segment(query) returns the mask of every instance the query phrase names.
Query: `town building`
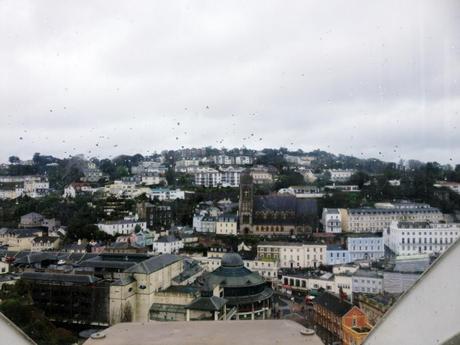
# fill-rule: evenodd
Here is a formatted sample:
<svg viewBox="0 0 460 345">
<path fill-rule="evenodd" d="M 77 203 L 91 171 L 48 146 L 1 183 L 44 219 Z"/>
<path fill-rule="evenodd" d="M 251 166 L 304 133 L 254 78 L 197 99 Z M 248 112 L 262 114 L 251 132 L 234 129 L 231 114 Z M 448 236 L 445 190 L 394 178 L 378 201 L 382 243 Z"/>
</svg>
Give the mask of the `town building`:
<svg viewBox="0 0 460 345">
<path fill-rule="evenodd" d="M 181 199 L 185 199 L 185 192 L 179 189 L 172 190 L 168 188 L 153 188 L 149 194 L 148 194 L 150 199 L 152 200 L 156 199 L 160 201 L 167 201 Z"/>
<path fill-rule="evenodd" d="M 254 196 L 254 189 L 252 177 L 247 174 L 241 176 L 239 207 L 239 213 L 240 231 L 245 234 L 268 235 L 291 235 L 309 232 L 316 223 L 317 217 L 317 202 L 313 199 L 300 199 L 290 195 L 272 195 Z"/>
<path fill-rule="evenodd" d="M 99 168 L 98 169 L 95 163 L 90 161 L 84 161 L 81 169 L 84 176 L 80 179 L 84 182 L 97 182 L 102 179 L 107 178 Z"/>
<path fill-rule="evenodd" d="M 254 184 L 260 185 L 273 183 L 274 179 L 273 178 L 273 173 L 268 167 L 262 166 L 258 166 L 251 168 L 249 173 L 252 178 Z"/>
<path fill-rule="evenodd" d="M 327 245 L 326 252 L 326 265 L 341 265 L 346 264 L 352 262 L 348 249 L 341 245 L 335 244 L 329 244 L 331 245 Z"/>
<path fill-rule="evenodd" d="M 127 235 L 133 233 L 136 229 L 145 230 L 147 229 L 147 223 L 142 221 L 128 220 L 119 220 L 115 221 L 109 221 L 103 222 L 96 224 L 100 231 L 102 231 L 112 236 L 121 235 Z"/>
<path fill-rule="evenodd" d="M 243 260 L 245 267 L 252 271 L 257 273 L 264 278 L 267 282 L 276 282 L 278 278 L 279 268 L 280 270 L 279 262 L 275 260 L 265 259 L 257 259 L 252 260 Z M 216 269 L 221 266 L 222 257 L 227 253 L 218 252 L 220 253 L 208 251 L 207 255 L 206 257 L 200 256 L 194 256 L 193 259 L 198 261 L 203 267 L 206 271 L 210 272 Z"/>
<path fill-rule="evenodd" d="M 231 166 L 227 167 L 220 168 L 220 172 L 221 176 L 220 178 L 222 187 L 239 187 L 240 183 L 240 178 L 245 169 L 243 168 L 237 168 Z"/>
<path fill-rule="evenodd" d="M 324 232 L 329 233 L 342 233 L 342 223 L 346 210 L 335 208 L 324 208 L 322 214 L 322 223 Z"/>
<path fill-rule="evenodd" d="M 206 276 L 203 286 L 202 297 L 209 299 L 213 297 L 223 298 L 226 300 L 224 303 L 228 311 L 226 313 L 232 315 L 231 319 L 241 320 L 242 319 L 252 320 L 259 319 L 267 319 L 271 317 L 273 291 L 259 274 L 252 272 L 245 266 L 241 256 L 235 253 L 227 253 L 222 257 L 221 266 Z M 190 306 L 191 310 L 195 307 Z"/>
<path fill-rule="evenodd" d="M 460 237 L 460 223 L 441 223 L 421 222 L 393 221 L 389 229 L 383 232 L 385 243 L 395 254 L 404 256 L 409 255 L 427 254 L 442 253 Z"/>
<path fill-rule="evenodd" d="M 0 244 L 8 246 L 8 250 L 13 251 L 18 251 L 31 250 L 33 241 L 36 237 L 40 237 L 46 232 L 46 228 L 38 228 L 16 229 L 10 229 L 2 228 L 0 231 Z"/>
<path fill-rule="evenodd" d="M 360 269 L 353 274 L 353 293 L 379 294 L 383 292 L 383 272 L 367 270 Z"/>
<path fill-rule="evenodd" d="M 156 161 L 142 161 L 144 162 L 140 162 L 138 166 L 135 166 L 131 167 L 131 173 L 134 175 L 155 174 L 164 174 L 167 170 L 167 168 L 163 166 L 162 162 Z"/>
<path fill-rule="evenodd" d="M 354 232 L 382 232 L 389 229 L 392 221 L 415 221 L 419 222 L 428 221 L 434 223 L 440 222 L 444 217 L 440 210 L 429 206 L 423 207 L 408 205 L 408 207 L 403 206 L 393 207 L 367 208 L 349 209 L 347 218 L 345 231 Z"/>
<path fill-rule="evenodd" d="M 350 260 L 353 261 L 361 260 L 372 261 L 376 261 L 384 257 L 384 241 L 383 237 L 375 236 L 364 236 L 347 236 L 347 248 L 350 254 Z"/>
<path fill-rule="evenodd" d="M 261 242 L 257 247 L 257 256 L 261 259 L 268 259 L 278 261 L 281 268 L 299 268 L 318 267 L 326 263 L 326 250 L 327 246 L 324 244 L 288 242 Z"/>
<path fill-rule="evenodd" d="M 160 236 L 157 240 L 152 243 L 153 252 L 157 254 L 178 254 L 180 250 L 180 249 L 184 248 L 184 242 L 180 239 L 172 235 L 167 235 L 165 236 Z"/>
<path fill-rule="evenodd" d="M 231 235 L 236 236 L 237 234 L 237 225 L 238 225 L 236 216 L 234 215 L 229 214 L 225 214 L 218 217 L 216 222 L 215 223 L 215 233 L 218 235 Z"/>
<path fill-rule="evenodd" d="M 157 232 L 170 229 L 173 222 L 172 215 L 172 210 L 171 206 L 167 205 L 156 205 L 148 204 L 145 206 L 147 227 L 148 229 L 157 231 Z"/>
<path fill-rule="evenodd" d="M 42 236 L 38 237 L 35 237 L 32 242 L 31 251 L 39 251 L 37 252 L 46 251 L 54 251 L 60 248 L 62 241 L 59 237 L 49 236 Z"/>
<path fill-rule="evenodd" d="M 330 174 L 330 180 L 334 182 L 347 182 L 356 171 L 355 170 L 347 169 L 330 169 L 326 172 Z"/>
<path fill-rule="evenodd" d="M 282 285 L 284 289 L 300 291 L 310 293 L 317 292 L 322 290 L 331 292 L 336 294 L 343 293 L 350 298 L 352 297 L 352 277 L 350 273 L 335 274 L 327 272 L 316 271 L 314 272 L 308 272 L 286 273 L 282 274 L 281 279 Z"/>
<path fill-rule="evenodd" d="M 360 309 L 344 299 L 328 292 L 325 292 L 315 299 L 314 308 L 314 316 L 315 324 L 327 332 L 319 334 L 326 343 L 340 342 L 346 345 L 358 345 L 362 344 L 372 328 L 368 321 L 366 316 Z"/>
<path fill-rule="evenodd" d="M 150 318 L 150 309 L 154 303 L 158 303 L 159 299 L 158 292 L 164 291 L 173 285 L 173 279 L 184 272 L 184 263 L 182 258 L 175 255 L 167 254 L 156 256 L 150 256 L 143 254 L 131 254 L 127 253 L 113 254 L 114 253 L 97 255 L 91 254 L 78 254 L 78 265 L 64 273 L 63 271 L 58 273 L 45 269 L 38 271 L 27 271 L 22 274 L 22 278 L 27 282 L 33 304 L 43 311 L 48 318 L 61 322 L 105 326 L 122 322 L 147 322 Z M 49 258 L 37 257 L 42 263 L 61 260 L 64 256 L 57 256 L 49 252 Z M 76 260 L 76 254 L 68 254 L 67 260 Z M 30 262 L 35 257 L 29 257 L 25 262 Z M 25 260 L 15 260 L 19 263 Z M 68 308 L 62 308 L 63 304 Z"/>
<path fill-rule="evenodd" d="M 386 314 L 389 309 L 396 301 L 397 295 L 393 295 L 385 293 L 378 294 L 358 294 L 356 297 L 359 307 L 366 315 L 368 319 L 370 324 L 373 326 Z"/>
<path fill-rule="evenodd" d="M 460 182 L 459 182 L 440 181 L 439 181 L 434 184 L 434 187 L 439 188 L 446 188 L 458 194 L 460 194 Z"/>
<path fill-rule="evenodd" d="M 321 188 L 314 186 L 289 186 L 291 187 L 281 189 L 277 192 L 280 194 L 288 194 L 296 196 L 298 198 L 321 198 L 325 195 L 324 194 Z"/>
<path fill-rule="evenodd" d="M 217 187 L 222 183 L 221 179 L 222 175 L 221 174 L 218 170 L 211 168 L 207 167 L 203 167 L 196 171 L 194 175 L 194 181 L 195 185 L 200 186 L 207 187 L 205 188 L 213 187 Z"/>
<path fill-rule="evenodd" d="M 72 183 L 65 187 L 64 190 L 63 197 L 66 198 L 74 198 L 79 195 L 90 194 L 94 194 L 97 190 L 96 188 L 92 188 L 91 185 L 85 182 L 72 182 Z"/>
<path fill-rule="evenodd" d="M 38 176 L 33 175 L 29 176 L 0 176 L 0 200 L 11 199 L 15 199 L 24 196 L 28 196 L 32 198 L 39 198 L 45 196 L 49 193 L 49 183 L 47 178 L 43 176 Z"/>
</svg>

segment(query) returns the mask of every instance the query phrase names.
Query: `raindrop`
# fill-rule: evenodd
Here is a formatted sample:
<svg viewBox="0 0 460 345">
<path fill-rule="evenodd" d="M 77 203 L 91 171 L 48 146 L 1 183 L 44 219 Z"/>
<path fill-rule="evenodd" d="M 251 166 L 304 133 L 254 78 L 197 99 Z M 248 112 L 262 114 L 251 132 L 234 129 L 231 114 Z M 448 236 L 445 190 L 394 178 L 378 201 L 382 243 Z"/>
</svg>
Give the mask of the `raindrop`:
<svg viewBox="0 0 460 345">
<path fill-rule="evenodd" d="M 19 136 L 19 140 L 23 140 L 23 139 L 22 135 L 20 138 Z"/>
</svg>

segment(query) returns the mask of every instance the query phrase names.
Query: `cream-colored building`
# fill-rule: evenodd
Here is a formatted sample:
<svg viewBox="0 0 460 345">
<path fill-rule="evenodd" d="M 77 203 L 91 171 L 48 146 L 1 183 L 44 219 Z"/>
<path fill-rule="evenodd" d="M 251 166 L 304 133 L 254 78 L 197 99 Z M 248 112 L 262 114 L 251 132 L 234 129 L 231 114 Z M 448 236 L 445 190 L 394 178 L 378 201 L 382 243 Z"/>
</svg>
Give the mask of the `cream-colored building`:
<svg viewBox="0 0 460 345">
<path fill-rule="evenodd" d="M 35 237 L 32 242 L 31 251 L 41 251 L 58 250 L 62 243 L 62 241 L 59 237 L 49 236 L 44 236 L 42 237 Z"/>
<path fill-rule="evenodd" d="M 257 254 L 260 259 L 272 259 L 280 262 L 280 268 L 298 268 L 317 267 L 320 265 L 325 264 L 326 260 L 326 244 L 315 244 L 283 242 L 267 242 L 257 246 Z"/>
<path fill-rule="evenodd" d="M 237 234 L 237 225 L 238 223 L 236 217 L 233 215 L 223 215 L 218 217 L 216 223 L 215 222 L 216 231 L 215 231 L 217 235 L 231 235 L 236 236 Z"/>
<path fill-rule="evenodd" d="M 426 206 L 427 207 L 417 206 L 415 207 L 404 207 L 372 208 L 367 208 L 349 209 L 343 223 L 343 231 L 356 232 L 382 232 L 388 229 L 393 221 L 406 221 L 427 222 L 438 223 L 445 218 L 439 209 Z"/>
<path fill-rule="evenodd" d="M 13 251 L 31 250 L 34 238 L 38 236 L 42 236 L 42 229 L 0 229 L 0 244 L 8 246 L 8 250 Z"/>
<path fill-rule="evenodd" d="M 127 269 L 121 274 L 121 278 L 110 286 L 110 324 L 126 321 L 143 322 L 147 322 L 150 318 L 150 308 L 152 304 L 158 302 L 158 298 L 157 293 L 168 289 L 172 284 L 172 279 L 176 277 L 183 272 L 184 268 L 183 258 L 175 255 L 165 254 L 167 255 L 156 256 L 141 262 Z"/>
</svg>

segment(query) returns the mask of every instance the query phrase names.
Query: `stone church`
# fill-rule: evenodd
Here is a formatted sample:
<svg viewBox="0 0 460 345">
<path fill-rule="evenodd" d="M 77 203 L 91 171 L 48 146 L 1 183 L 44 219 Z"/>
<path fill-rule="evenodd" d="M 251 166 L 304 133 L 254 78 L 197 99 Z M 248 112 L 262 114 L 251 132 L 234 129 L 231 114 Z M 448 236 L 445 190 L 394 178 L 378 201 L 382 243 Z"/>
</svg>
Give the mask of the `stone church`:
<svg viewBox="0 0 460 345">
<path fill-rule="evenodd" d="M 316 223 L 317 219 L 317 204 L 315 199 L 300 199 L 290 195 L 278 195 L 278 194 L 259 196 L 254 196 L 254 186 L 252 178 L 249 174 L 242 174 L 240 182 L 239 217 L 240 225 L 240 232 L 247 234 L 270 235 L 291 235 L 309 232 Z"/>
</svg>

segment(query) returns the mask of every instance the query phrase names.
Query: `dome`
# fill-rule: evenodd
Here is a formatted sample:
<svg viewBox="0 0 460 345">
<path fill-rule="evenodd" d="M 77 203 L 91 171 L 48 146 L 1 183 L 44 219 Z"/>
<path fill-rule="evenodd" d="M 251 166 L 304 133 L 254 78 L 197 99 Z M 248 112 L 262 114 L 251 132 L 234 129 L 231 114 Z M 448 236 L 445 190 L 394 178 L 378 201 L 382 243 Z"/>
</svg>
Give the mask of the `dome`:
<svg viewBox="0 0 460 345">
<path fill-rule="evenodd" d="M 240 255 L 236 253 L 226 253 L 222 258 L 221 262 L 222 266 L 227 267 L 239 267 L 244 266 L 244 263 Z"/>
</svg>

